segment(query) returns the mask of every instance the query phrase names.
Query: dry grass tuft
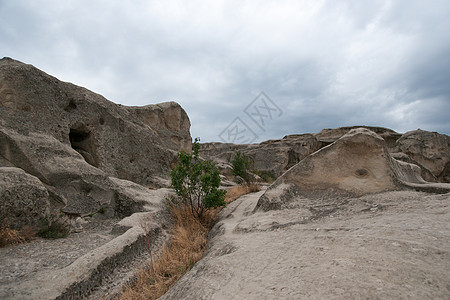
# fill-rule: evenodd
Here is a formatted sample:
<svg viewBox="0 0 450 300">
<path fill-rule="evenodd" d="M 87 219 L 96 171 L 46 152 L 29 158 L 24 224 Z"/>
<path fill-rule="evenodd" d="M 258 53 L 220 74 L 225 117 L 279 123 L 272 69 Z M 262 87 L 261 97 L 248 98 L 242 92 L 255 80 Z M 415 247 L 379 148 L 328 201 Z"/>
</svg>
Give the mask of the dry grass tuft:
<svg viewBox="0 0 450 300">
<path fill-rule="evenodd" d="M 21 230 L 17 230 L 9 228 L 9 226 L 3 226 L 1 227 L 0 228 L 0 247 L 4 247 L 9 245 L 13 245 L 23 243 L 31 240 L 35 238 L 37 231 L 31 227 L 29 226 L 24 226 Z"/>
<path fill-rule="evenodd" d="M 158 260 L 154 262 L 151 266 L 140 271 L 135 282 L 131 285 L 127 285 L 121 293 L 119 299 L 123 300 L 140 299 L 156 299 L 161 296 L 186 272 L 202 257 L 206 248 L 207 240 L 207 234 L 209 230 L 209 225 L 213 223 L 215 216 L 213 212 L 207 212 L 201 221 L 194 217 L 188 207 L 177 207 L 172 209 L 172 215 L 175 221 L 175 225 L 170 243 L 163 248 Z"/>
<path fill-rule="evenodd" d="M 254 192 L 257 192 L 261 190 L 260 186 L 256 184 L 250 184 L 248 185 L 245 184 L 234 187 L 227 191 L 226 198 L 225 200 L 227 204 L 232 202 L 243 195 Z"/>
<path fill-rule="evenodd" d="M 0 247 L 4 247 L 8 245 L 18 244 L 23 242 L 25 241 L 23 237 L 21 236 L 19 231 L 12 229 L 8 227 L 3 227 L 1 228 L 0 229 Z"/>
<path fill-rule="evenodd" d="M 150 266 L 141 270 L 133 283 L 125 286 L 117 299 L 124 300 L 139 300 L 156 299 L 161 296 L 185 273 L 192 268 L 195 263 L 201 259 L 206 249 L 207 243 L 207 237 L 209 230 L 213 225 L 221 208 L 211 209 L 205 212 L 200 220 L 194 217 L 189 207 L 185 206 L 174 206 L 170 211 L 175 222 L 170 242 L 162 249 L 161 253 L 156 261 L 152 262 Z M 255 184 L 251 185 L 242 185 L 231 189 L 227 192 L 225 201 L 229 203 L 241 196 L 248 193 L 261 190 L 258 185 Z"/>
<path fill-rule="evenodd" d="M 0 247 L 4 247 L 10 245 L 18 244 L 22 243 L 26 241 L 26 238 L 22 235 L 21 231 L 15 230 L 8 227 L 1 227 L 0 230 Z"/>
</svg>

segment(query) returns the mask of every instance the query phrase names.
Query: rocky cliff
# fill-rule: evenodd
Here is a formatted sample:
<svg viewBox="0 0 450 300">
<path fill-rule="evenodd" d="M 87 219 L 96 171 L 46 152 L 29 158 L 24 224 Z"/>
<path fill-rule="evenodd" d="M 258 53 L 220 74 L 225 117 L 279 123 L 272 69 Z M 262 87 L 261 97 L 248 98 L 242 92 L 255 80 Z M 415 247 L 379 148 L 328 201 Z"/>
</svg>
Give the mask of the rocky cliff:
<svg viewBox="0 0 450 300">
<path fill-rule="evenodd" d="M 141 107 L 128 107 L 112 103 L 100 95 L 78 86 L 58 80 L 34 67 L 9 58 L 2 58 L 0 62 L 0 167 L 3 181 L 8 182 L 0 185 L 0 194 L 2 198 L 0 219 L 8 218 L 10 223 L 20 223 L 22 212 L 13 209 L 17 197 L 28 197 L 26 193 L 19 195 L 12 192 L 9 185 L 28 182 L 35 183 L 35 190 L 39 192 L 40 205 L 45 202 L 47 208 L 60 208 L 67 214 L 80 215 L 92 213 L 101 208 L 105 209 L 111 214 L 127 215 L 139 209 L 139 204 L 123 192 L 121 182 L 110 178 L 118 178 L 146 186 L 160 186 L 167 183 L 171 163 L 176 157 L 176 152 L 181 149 L 187 150 L 191 148 L 190 122 L 186 112 L 176 102 L 171 102 Z M 45 217 L 49 209 L 36 209 L 38 218 Z M 131 188 L 139 191 L 141 187 L 135 185 Z M 9 180 L 10 176 L 15 178 L 14 183 Z M 25 204 L 29 200 L 22 199 Z"/>
<path fill-rule="evenodd" d="M 328 199 L 332 201 L 352 197 L 359 197 L 363 195 L 410 188 L 435 192 L 450 192 L 450 184 L 436 184 L 428 183 L 421 177 L 421 169 L 416 165 L 396 160 L 389 154 L 387 144 L 383 138 L 372 131 L 365 128 L 359 128 L 351 130 L 331 144 L 321 149 L 307 157 L 286 172 L 275 181 L 258 201 L 257 208 L 265 211 L 274 209 L 293 208 L 300 203 L 304 204 L 308 198 L 314 201 Z"/>
<path fill-rule="evenodd" d="M 375 133 L 384 140 L 387 151 L 396 159 L 419 166 L 421 170 L 421 176 L 428 182 L 450 182 L 450 162 L 450 137 L 439 133 L 420 130 L 416 130 L 401 134 L 387 128 L 367 126 L 353 126 L 331 129 L 324 129 L 318 133 L 310 134 L 289 135 L 279 140 L 271 140 L 256 144 L 251 144 L 205 143 L 201 145 L 200 154 L 205 157 L 212 159 L 221 164 L 231 163 L 237 149 L 253 159 L 253 169 L 270 173 L 277 178 L 293 166 L 314 152 L 336 141 L 350 131 L 357 128 L 365 128 Z"/>
</svg>

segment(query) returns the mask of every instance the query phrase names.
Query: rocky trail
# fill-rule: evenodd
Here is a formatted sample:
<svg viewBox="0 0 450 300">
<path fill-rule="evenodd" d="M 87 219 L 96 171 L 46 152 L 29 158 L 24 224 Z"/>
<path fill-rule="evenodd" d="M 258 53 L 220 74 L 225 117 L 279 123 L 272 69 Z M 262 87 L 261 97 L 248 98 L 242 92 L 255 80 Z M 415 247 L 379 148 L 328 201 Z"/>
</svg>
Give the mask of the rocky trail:
<svg viewBox="0 0 450 300">
<path fill-rule="evenodd" d="M 308 210 L 292 209 L 252 213 L 262 192 L 244 196 L 228 206 L 221 214 L 220 220 L 213 229 L 210 247 L 205 257 L 170 290 L 162 299 L 363 299 L 448 299 L 450 292 L 450 194 L 438 195 L 412 191 L 392 191 L 341 200 L 323 205 L 318 202 Z"/>
</svg>

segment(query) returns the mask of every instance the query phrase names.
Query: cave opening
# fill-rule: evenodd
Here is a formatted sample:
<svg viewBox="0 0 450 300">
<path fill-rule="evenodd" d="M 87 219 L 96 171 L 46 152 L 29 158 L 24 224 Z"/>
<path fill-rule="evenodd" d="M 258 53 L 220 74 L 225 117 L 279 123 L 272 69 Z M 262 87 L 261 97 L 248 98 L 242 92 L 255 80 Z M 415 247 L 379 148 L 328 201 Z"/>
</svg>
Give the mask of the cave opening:
<svg viewBox="0 0 450 300">
<path fill-rule="evenodd" d="M 72 148 L 82 155 L 86 162 L 96 167 L 99 165 L 98 160 L 95 149 L 96 149 L 95 144 L 92 137 L 91 131 L 83 127 L 77 128 L 71 128 L 69 133 L 69 137 L 70 143 Z"/>
</svg>

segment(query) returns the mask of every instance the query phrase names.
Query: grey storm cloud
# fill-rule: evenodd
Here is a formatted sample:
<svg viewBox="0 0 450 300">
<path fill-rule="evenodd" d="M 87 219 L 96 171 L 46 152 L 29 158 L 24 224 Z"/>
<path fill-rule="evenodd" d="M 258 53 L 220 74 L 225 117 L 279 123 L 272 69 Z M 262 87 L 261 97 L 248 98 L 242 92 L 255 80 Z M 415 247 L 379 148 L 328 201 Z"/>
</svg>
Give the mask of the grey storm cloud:
<svg viewBox="0 0 450 300">
<path fill-rule="evenodd" d="M 257 141 L 282 137 L 287 134 L 316 132 L 324 128 L 352 125 L 369 125 L 384 126 L 403 132 L 419 128 L 450 134 L 450 62 L 449 55 L 450 7 L 446 0 L 321 1 L 317 0 L 290 1 L 113 1 L 0 0 L 0 56 L 7 56 L 32 64 L 62 80 L 86 87 L 117 103 L 128 105 L 143 105 L 165 101 L 178 101 L 190 115 L 192 136 L 200 136 L 203 141 L 220 141 L 219 135 L 237 116 L 257 134 Z M 283 114 L 267 121 L 262 129 L 243 111 L 263 90 L 281 109 Z"/>
</svg>

